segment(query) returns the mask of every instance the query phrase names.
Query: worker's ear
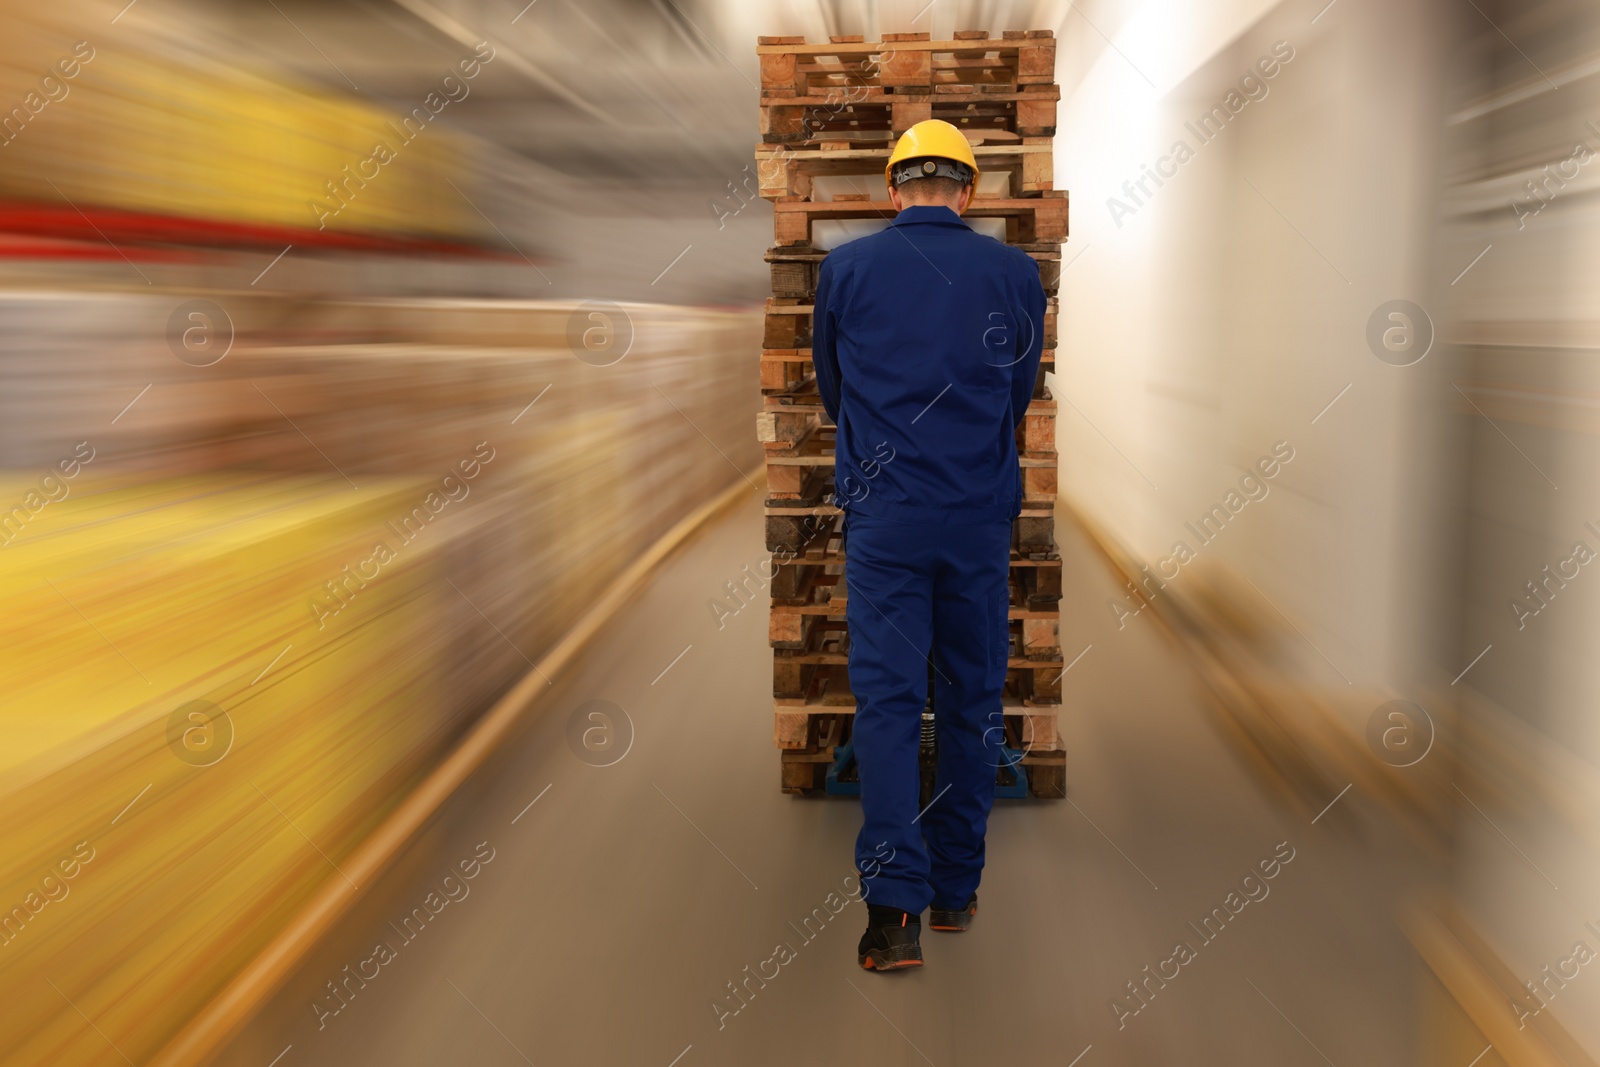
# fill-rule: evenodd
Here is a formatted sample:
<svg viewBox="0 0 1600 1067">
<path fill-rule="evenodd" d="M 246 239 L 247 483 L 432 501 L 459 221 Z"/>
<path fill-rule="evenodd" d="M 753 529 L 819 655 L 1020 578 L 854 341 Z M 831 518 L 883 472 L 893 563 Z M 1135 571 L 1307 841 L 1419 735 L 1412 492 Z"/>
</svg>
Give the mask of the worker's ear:
<svg viewBox="0 0 1600 1067">
<path fill-rule="evenodd" d="M 963 214 L 970 204 L 975 192 L 975 182 L 965 186 L 961 194 L 957 214 Z"/>
<path fill-rule="evenodd" d="M 891 186 L 889 189 L 889 199 L 897 213 L 905 208 L 898 188 Z"/>
</svg>

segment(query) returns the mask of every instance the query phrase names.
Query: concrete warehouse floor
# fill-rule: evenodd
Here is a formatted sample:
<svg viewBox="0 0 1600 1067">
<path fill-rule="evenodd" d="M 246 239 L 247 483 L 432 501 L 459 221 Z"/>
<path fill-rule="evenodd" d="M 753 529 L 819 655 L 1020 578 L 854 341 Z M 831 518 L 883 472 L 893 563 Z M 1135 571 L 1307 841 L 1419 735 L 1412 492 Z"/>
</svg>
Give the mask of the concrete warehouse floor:
<svg viewBox="0 0 1600 1067">
<path fill-rule="evenodd" d="M 1319 823 L 1279 811 L 1212 730 L 1186 667 L 1145 618 L 1119 632 L 1105 604 L 1116 586 L 1067 521 L 1058 524 L 1067 570 L 1061 644 L 1068 658 L 1093 645 L 1067 676 L 1061 725 L 1068 754 L 1068 802 L 999 802 L 991 822 L 981 913 L 969 935 L 924 934 L 926 968 L 885 977 L 859 971 L 853 956 L 865 909 L 853 901 L 836 916 L 860 816 L 855 801 L 782 796 L 771 725 L 764 601 L 717 626 L 706 604 L 743 565 L 763 559 L 760 505 L 754 494 L 694 538 L 548 695 L 524 733 L 466 787 L 220 1060 L 248 1067 L 369 1064 L 804 1065 L 818 1062 L 983 1065 L 1014 1059 L 1055 1064 L 1313 1064 L 1372 1067 L 1412 1063 L 1419 966 L 1392 919 L 1396 902 L 1427 875 L 1423 861 L 1353 790 Z M 605 768 L 580 762 L 566 737 L 572 712 L 593 699 L 623 707 L 637 732 L 625 757 Z M 1256 895 L 1209 944 L 1194 929 L 1264 860 L 1276 877 L 1244 886 Z M 393 923 L 429 904 L 438 914 L 408 943 Z M 760 969 L 769 977 L 740 1010 L 728 987 Z M 464 860 L 473 879 L 443 881 Z M 1127 984 L 1151 990 L 1141 1011 Z M 326 983 L 346 981 L 344 1007 Z M 1173 958 L 1177 941 L 1191 946 L 1192 958 Z"/>
</svg>

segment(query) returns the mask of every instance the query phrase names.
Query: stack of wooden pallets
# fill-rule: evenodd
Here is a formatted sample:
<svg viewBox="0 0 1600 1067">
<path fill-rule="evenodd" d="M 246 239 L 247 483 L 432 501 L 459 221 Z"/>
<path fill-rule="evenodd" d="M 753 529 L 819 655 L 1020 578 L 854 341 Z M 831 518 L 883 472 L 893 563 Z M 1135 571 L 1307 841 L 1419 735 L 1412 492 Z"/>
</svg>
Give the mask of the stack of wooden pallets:
<svg viewBox="0 0 1600 1067">
<path fill-rule="evenodd" d="M 1054 82 L 1055 42 L 1051 31 L 1008 31 L 998 40 L 981 31 L 960 31 L 949 41 L 932 41 L 928 34 L 893 34 L 876 43 L 842 35 L 815 45 L 800 37 L 759 37 L 762 141 L 756 152 L 761 195 L 775 203 L 775 242 L 768 254 L 773 294 L 767 303 L 761 370 L 763 408 L 757 420 L 768 469 L 767 542 L 772 554 L 770 641 L 774 651 L 775 735 L 786 793 L 819 789 L 848 739 L 855 703 L 847 673 L 846 582 L 839 509 L 832 504 L 835 430 L 822 409 L 811 362 L 812 312 L 818 268 L 826 253 L 815 238 L 818 222 L 893 219 L 882 174 L 895 139 L 917 121 L 946 119 L 967 133 L 983 176 L 965 219 L 1004 220 L 1004 239 L 1036 260 L 1049 301 L 1041 372 L 1018 442 L 1025 497 L 1013 535 L 1010 612 L 1011 647 L 1004 703 L 1007 756 L 999 780 L 1017 782 L 1011 762 L 1019 761 L 1033 796 L 1064 796 L 1065 765 L 1056 724 L 1064 665 L 1058 634 L 1061 562 L 1053 537 L 1056 492 L 1055 407 L 1043 377 L 1054 369 L 1061 246 L 1067 235 L 1067 193 L 1053 189 L 1052 145 L 1059 88 Z"/>
</svg>

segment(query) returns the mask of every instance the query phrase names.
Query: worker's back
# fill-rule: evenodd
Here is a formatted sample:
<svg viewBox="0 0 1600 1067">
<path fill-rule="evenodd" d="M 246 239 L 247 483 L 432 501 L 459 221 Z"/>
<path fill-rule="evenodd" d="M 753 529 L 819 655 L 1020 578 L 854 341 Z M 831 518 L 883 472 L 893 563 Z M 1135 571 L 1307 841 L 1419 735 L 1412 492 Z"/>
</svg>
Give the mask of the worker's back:
<svg viewBox="0 0 1600 1067">
<path fill-rule="evenodd" d="M 1014 518 L 1022 494 L 1013 433 L 1033 391 L 1042 347 L 1045 300 L 1036 266 L 1026 254 L 973 231 L 946 206 L 907 207 L 887 230 L 834 249 L 823 264 L 817 290 L 812 350 L 824 404 L 838 425 L 836 502 L 858 513 L 907 522 L 962 523 Z"/>
</svg>

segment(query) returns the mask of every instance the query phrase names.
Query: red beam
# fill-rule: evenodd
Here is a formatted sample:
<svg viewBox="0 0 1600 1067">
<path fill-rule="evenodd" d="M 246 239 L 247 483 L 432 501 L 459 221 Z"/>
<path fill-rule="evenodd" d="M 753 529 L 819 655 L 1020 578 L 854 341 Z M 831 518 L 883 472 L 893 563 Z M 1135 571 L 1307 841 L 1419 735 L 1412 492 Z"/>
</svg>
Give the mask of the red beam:
<svg viewBox="0 0 1600 1067">
<path fill-rule="evenodd" d="M 520 257 L 464 241 L 425 236 L 294 227 L 158 214 L 89 206 L 80 211 L 72 207 L 0 200 L 0 236 L 13 235 L 115 246 L 132 256 L 130 248 L 171 247 L 278 250 L 286 245 L 342 251 L 514 259 Z M 0 242 L 0 255 L 18 256 L 28 254 L 14 249 L 31 247 L 26 243 Z M 71 258 L 96 258 L 91 253 L 62 248 L 59 254 Z M 37 244 L 37 253 L 47 257 L 54 255 L 49 244 Z"/>
</svg>

